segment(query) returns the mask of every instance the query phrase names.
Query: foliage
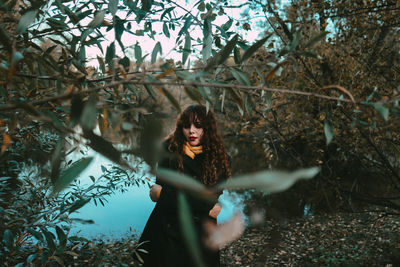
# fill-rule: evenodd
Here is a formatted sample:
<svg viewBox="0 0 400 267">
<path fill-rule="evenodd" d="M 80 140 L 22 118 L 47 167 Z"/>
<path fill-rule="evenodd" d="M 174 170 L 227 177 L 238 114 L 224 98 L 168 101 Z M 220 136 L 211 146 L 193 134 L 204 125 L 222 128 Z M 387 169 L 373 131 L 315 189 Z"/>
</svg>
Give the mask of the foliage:
<svg viewBox="0 0 400 267">
<path fill-rule="evenodd" d="M 373 1 L 355 2 L 350 5 L 341 1 L 299 1 L 286 5 L 284 11 L 277 11 L 272 0 L 262 6 L 260 2 L 254 0 L 248 13 L 249 18 L 262 8 L 264 13 L 259 23 L 261 27 L 268 29 L 272 27 L 276 35 L 266 42 L 266 49 L 259 49 L 244 68 L 253 84 L 267 84 L 271 91 L 261 89 L 260 100 L 247 101 L 253 110 L 248 118 L 242 119 L 235 113 L 226 113 L 224 119 L 226 132 L 234 141 L 250 139 L 249 155 L 255 151 L 265 159 L 257 169 L 267 166 L 292 169 L 320 165 L 321 173 L 315 180 L 298 184 L 292 189 L 279 195 L 265 197 L 273 209 L 281 210 L 297 208 L 296 214 L 302 214 L 305 205 L 309 203 L 315 211 L 332 211 L 337 209 L 356 210 L 362 202 L 390 207 L 398 209 L 399 162 L 398 152 L 399 140 L 397 130 L 399 126 L 398 47 L 393 38 L 398 35 L 397 21 L 398 7 L 395 1 Z M 226 79 L 239 80 L 232 72 L 219 73 Z M 243 172 L 255 167 L 240 168 L 239 160 L 233 165 Z M 225 100 L 225 110 L 231 104 Z M 257 94 L 253 93 L 249 99 L 254 99 Z M 264 153 L 257 152 L 264 149 Z"/>
<path fill-rule="evenodd" d="M 294 1 L 285 5 L 278 5 L 278 1 L 247 1 L 237 6 L 229 1 L 199 1 L 188 7 L 173 1 L 49 1 L 33 0 L 28 2 L 10 1 L 0 3 L 0 101 L 1 153 L 2 211 L 5 215 L 0 228 L 0 237 L 5 245 L 1 257 L 11 264 L 18 263 L 10 260 L 16 252 L 25 249 L 24 242 L 39 234 L 37 250 L 20 261 L 60 261 L 59 255 L 65 253 L 65 237 L 69 235 L 62 214 L 74 212 L 93 198 L 102 203 L 103 196 L 113 191 L 112 183 L 103 188 L 95 183 L 92 188 L 81 191 L 72 185 L 72 194 L 57 194 L 71 184 L 90 162 L 90 157 L 74 163 L 69 161 L 68 154 L 75 146 L 86 145 L 117 164 L 115 184 L 132 179 L 126 170 L 137 172 L 129 156 L 142 157 L 153 169 L 159 154 L 162 128 L 158 118 L 170 115 L 170 107 L 179 111 L 183 104 L 192 101 L 203 103 L 219 112 L 226 126 L 224 133 L 235 138 L 252 136 L 266 154 L 263 169 L 267 166 L 290 169 L 305 168 L 321 165 L 321 173 L 316 180 L 300 183 L 292 195 L 295 201 L 320 205 L 355 208 L 354 199 L 399 209 L 400 172 L 399 105 L 399 11 L 398 1 Z M 248 42 L 244 32 L 258 27 L 263 29 L 256 41 Z M 180 55 L 174 59 L 166 59 L 168 43 L 174 43 L 173 52 Z M 26 213 L 25 209 L 33 209 L 32 218 L 16 217 Z M 268 181 L 270 172 L 257 175 L 263 183 Z M 253 187 L 250 177 L 244 177 L 244 188 Z M 242 10 L 239 19 L 227 10 Z M 32 168 L 38 171 L 24 176 L 22 171 Z M 275 173 L 279 179 L 287 173 Z M 92 50 L 98 51 L 94 60 Z M 105 171 L 104 177 L 112 177 Z"/>
</svg>

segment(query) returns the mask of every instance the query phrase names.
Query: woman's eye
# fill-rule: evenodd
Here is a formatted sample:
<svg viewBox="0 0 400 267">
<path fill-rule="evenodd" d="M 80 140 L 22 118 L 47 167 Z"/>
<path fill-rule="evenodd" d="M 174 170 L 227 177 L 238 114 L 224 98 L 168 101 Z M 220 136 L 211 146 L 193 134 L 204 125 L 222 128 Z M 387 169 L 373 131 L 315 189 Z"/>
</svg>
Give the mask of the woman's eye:
<svg viewBox="0 0 400 267">
<path fill-rule="evenodd" d="M 190 128 L 190 124 L 183 124 L 183 128 L 187 129 Z"/>
<path fill-rule="evenodd" d="M 202 127 L 201 123 L 194 123 L 194 126 L 197 128 L 202 128 Z"/>
</svg>

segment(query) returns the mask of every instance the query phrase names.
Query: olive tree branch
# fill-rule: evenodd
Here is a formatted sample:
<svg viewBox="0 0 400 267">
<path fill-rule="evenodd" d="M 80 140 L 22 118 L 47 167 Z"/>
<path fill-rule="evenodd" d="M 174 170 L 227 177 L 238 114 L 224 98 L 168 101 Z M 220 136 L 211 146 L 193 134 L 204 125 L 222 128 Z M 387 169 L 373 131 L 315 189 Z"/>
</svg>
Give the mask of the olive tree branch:
<svg viewBox="0 0 400 267">
<path fill-rule="evenodd" d="M 108 88 L 123 84 L 152 85 L 165 86 L 163 85 L 176 86 L 189 86 L 200 87 L 223 88 L 230 88 L 237 89 L 243 91 L 249 92 L 254 91 L 268 91 L 278 93 L 289 94 L 312 97 L 320 98 L 334 101 L 338 101 L 356 104 L 358 104 L 358 102 L 347 99 L 318 94 L 312 92 L 308 92 L 297 90 L 293 90 L 277 88 L 273 88 L 262 86 L 252 86 L 233 84 L 227 84 L 196 82 L 149 81 L 134 81 L 135 77 L 126 79 L 109 83 L 105 85 L 94 87 L 94 88 L 82 91 L 74 91 L 60 95 L 46 98 L 39 100 L 34 101 L 11 104 L 0 105 L 0 111 L 14 110 L 15 109 L 21 108 L 27 105 L 31 105 L 32 106 L 44 104 L 50 102 L 58 101 L 72 98 L 75 95 L 85 94 L 89 94 Z M 338 88 L 341 86 L 333 85 L 328 88 Z"/>
</svg>

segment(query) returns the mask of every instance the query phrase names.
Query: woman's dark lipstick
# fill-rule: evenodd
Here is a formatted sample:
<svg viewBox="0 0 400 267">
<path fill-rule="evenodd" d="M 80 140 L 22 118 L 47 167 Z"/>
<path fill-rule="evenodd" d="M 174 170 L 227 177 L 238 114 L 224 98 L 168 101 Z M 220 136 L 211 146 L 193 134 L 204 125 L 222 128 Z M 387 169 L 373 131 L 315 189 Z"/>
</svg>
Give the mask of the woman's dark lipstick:
<svg viewBox="0 0 400 267">
<path fill-rule="evenodd" d="M 191 141 L 194 141 L 198 138 L 194 137 L 189 137 L 190 142 Z"/>
</svg>

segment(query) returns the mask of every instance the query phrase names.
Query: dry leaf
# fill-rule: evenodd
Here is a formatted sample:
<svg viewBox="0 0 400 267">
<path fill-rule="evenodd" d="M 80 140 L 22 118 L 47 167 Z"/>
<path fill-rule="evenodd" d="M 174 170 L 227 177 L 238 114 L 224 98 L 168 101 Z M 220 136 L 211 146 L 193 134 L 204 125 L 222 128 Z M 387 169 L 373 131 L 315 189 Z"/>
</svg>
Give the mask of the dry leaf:
<svg viewBox="0 0 400 267">
<path fill-rule="evenodd" d="M 103 108 L 103 119 L 102 132 L 103 134 L 106 131 L 109 125 L 108 118 L 108 113 L 106 108 Z"/>
<path fill-rule="evenodd" d="M 1 149 L 1 154 L 3 154 L 10 144 L 11 142 L 11 137 L 5 133 L 3 133 L 3 143 Z"/>
</svg>

